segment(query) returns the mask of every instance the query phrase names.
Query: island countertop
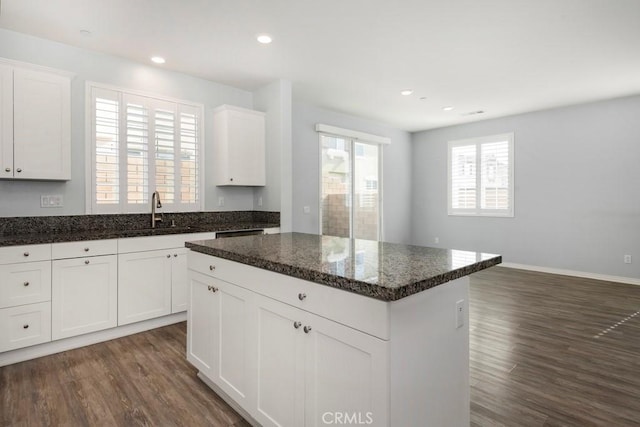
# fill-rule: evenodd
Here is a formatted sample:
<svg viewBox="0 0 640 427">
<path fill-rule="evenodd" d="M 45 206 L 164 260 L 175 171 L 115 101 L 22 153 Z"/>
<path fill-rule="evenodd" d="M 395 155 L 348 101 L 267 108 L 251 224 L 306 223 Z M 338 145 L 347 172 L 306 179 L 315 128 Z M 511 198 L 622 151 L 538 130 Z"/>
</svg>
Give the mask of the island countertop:
<svg viewBox="0 0 640 427">
<path fill-rule="evenodd" d="M 186 246 L 194 251 L 260 268 L 386 301 L 394 301 L 501 263 L 501 255 L 449 249 L 427 247 L 300 233 L 284 233 L 280 234 L 247 236 L 223 239 L 186 242 Z"/>
</svg>

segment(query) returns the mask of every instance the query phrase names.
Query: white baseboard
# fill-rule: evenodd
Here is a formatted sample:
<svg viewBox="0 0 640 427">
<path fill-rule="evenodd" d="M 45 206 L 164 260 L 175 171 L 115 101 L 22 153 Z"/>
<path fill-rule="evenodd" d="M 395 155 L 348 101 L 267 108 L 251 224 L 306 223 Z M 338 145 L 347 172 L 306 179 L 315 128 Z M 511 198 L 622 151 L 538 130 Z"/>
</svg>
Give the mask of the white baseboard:
<svg viewBox="0 0 640 427">
<path fill-rule="evenodd" d="M 640 285 L 640 279 L 627 277 L 609 275 L 587 272 L 563 269 L 554 268 L 513 263 L 506 262 L 498 265 L 502 267 L 548 273 L 569 276 L 587 278 L 596 280 L 629 284 L 636 285 Z"/>
<path fill-rule="evenodd" d="M 186 312 L 183 312 L 174 314 L 96 332 L 54 341 L 37 345 L 0 353 L 0 367 L 32 359 L 57 353 L 94 344 L 153 329 L 172 324 L 181 322 L 186 320 Z"/>
</svg>

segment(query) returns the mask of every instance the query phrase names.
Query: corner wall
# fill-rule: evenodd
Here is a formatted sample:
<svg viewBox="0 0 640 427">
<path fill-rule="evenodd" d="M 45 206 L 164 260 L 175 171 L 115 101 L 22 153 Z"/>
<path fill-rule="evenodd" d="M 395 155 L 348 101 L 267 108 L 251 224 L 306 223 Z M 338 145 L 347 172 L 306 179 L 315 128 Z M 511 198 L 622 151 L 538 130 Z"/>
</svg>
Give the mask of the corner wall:
<svg viewBox="0 0 640 427">
<path fill-rule="evenodd" d="M 640 279 L 640 95 L 618 99 L 536 112 L 416 133 L 412 135 L 413 155 L 413 215 L 412 230 L 413 244 L 497 253 L 502 254 L 505 262 Z M 460 217 L 447 215 L 447 141 L 509 132 L 515 132 L 515 218 Z M 623 264 L 624 254 L 633 255 L 633 264 Z M 439 244 L 435 244 L 435 237 L 439 237 Z"/>
</svg>

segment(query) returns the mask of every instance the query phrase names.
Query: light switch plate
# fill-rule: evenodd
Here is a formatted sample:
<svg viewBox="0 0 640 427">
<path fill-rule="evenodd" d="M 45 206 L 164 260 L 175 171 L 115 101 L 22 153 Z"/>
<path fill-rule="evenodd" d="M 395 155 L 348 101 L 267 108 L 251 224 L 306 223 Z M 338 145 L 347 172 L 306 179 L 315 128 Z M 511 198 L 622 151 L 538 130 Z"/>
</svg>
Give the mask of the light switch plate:
<svg viewBox="0 0 640 427">
<path fill-rule="evenodd" d="M 44 208 L 53 208 L 60 207 L 64 206 L 63 195 L 41 195 L 41 207 Z"/>
</svg>

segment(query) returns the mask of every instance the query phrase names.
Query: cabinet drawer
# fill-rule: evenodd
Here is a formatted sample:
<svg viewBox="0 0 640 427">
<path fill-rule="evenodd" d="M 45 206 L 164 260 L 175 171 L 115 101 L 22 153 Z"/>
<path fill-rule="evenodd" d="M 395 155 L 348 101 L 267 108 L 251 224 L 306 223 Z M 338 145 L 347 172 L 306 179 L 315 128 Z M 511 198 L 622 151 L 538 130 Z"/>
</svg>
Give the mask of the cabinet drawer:
<svg viewBox="0 0 640 427">
<path fill-rule="evenodd" d="M 51 260 L 51 244 L 43 244 L 41 245 L 28 245 L 18 246 L 0 247 L 0 264 L 8 264 L 24 262 Z"/>
<path fill-rule="evenodd" d="M 0 352 L 7 351 L 51 341 L 51 306 L 50 302 L 44 302 L 42 303 L 32 304 L 16 307 L 0 309 Z"/>
<path fill-rule="evenodd" d="M 74 242 L 54 243 L 52 246 L 52 258 L 56 259 L 77 258 L 81 257 L 105 255 L 116 254 L 118 248 L 117 243 L 117 239 L 111 239 L 107 240 L 98 240 Z"/>
<path fill-rule="evenodd" d="M 0 308 L 10 307 L 40 302 L 49 301 L 51 296 L 51 261 L 41 261 L 37 262 L 0 265 Z"/>
<path fill-rule="evenodd" d="M 188 265 L 190 269 L 248 289 L 276 300 L 335 321 L 383 339 L 389 339 L 389 306 L 386 302 L 328 286 L 300 279 L 232 261 L 191 251 L 188 255 Z"/>
</svg>

